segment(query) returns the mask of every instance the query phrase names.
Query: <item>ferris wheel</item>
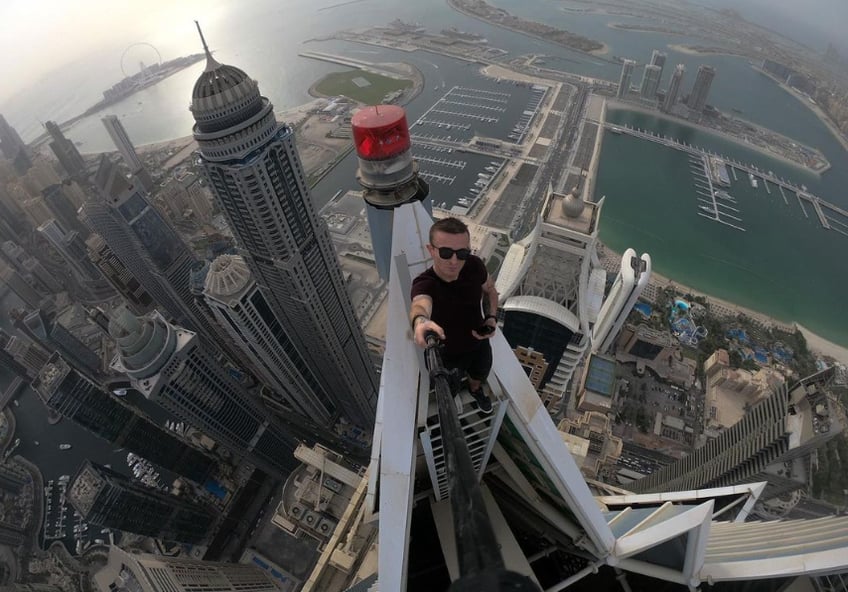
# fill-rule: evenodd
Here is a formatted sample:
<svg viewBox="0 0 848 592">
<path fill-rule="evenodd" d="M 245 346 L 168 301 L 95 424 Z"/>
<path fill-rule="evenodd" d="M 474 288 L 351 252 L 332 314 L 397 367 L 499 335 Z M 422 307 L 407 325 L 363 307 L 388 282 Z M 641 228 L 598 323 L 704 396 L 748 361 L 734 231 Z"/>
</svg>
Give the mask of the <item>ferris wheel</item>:
<svg viewBox="0 0 848 592">
<path fill-rule="evenodd" d="M 138 42 L 132 44 L 126 48 L 122 54 L 120 65 L 122 73 L 125 77 L 134 76 L 136 72 L 131 73 L 128 69 L 131 69 L 131 63 L 137 59 L 137 63 L 147 66 L 150 66 L 150 61 L 155 55 L 155 62 L 157 65 L 161 63 L 161 55 L 157 48 L 148 42 Z M 149 61 L 145 65 L 145 60 Z M 143 71 L 142 67 L 139 71 Z"/>
</svg>

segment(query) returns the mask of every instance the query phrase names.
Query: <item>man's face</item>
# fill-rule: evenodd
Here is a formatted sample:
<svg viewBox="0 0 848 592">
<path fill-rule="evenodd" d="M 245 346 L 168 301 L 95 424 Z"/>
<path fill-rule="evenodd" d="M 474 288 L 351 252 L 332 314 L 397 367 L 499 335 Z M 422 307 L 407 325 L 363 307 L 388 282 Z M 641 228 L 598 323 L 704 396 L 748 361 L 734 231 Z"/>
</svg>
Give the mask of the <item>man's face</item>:
<svg viewBox="0 0 848 592">
<path fill-rule="evenodd" d="M 436 273 L 440 278 L 448 282 L 456 280 L 465 262 L 457 257 L 456 253 L 453 253 L 449 259 L 443 259 L 439 253 L 439 248 L 446 247 L 455 251 L 461 249 L 470 249 L 470 238 L 467 233 L 457 234 L 452 234 L 439 231 L 435 231 L 432 243 L 426 246 L 433 260 L 433 266 Z"/>
</svg>

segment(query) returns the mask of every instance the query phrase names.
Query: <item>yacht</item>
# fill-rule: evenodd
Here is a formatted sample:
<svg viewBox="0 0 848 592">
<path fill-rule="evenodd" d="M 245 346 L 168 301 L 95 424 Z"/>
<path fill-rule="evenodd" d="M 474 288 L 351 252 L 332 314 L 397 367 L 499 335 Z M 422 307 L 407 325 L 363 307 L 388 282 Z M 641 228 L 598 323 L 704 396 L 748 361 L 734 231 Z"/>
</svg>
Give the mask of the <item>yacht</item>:
<svg viewBox="0 0 848 592">
<path fill-rule="evenodd" d="M 59 446 L 59 450 L 68 450 L 72 448 L 71 444 L 70 444 L 64 443 L 66 444 L 60 444 Z"/>
</svg>

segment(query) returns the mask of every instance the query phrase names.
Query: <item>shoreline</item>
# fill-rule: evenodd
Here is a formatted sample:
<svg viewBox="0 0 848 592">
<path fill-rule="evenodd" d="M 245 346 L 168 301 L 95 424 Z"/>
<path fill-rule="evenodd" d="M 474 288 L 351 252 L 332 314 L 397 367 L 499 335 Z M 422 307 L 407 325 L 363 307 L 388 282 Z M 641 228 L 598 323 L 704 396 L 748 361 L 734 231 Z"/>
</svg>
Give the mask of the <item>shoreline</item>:
<svg viewBox="0 0 848 592">
<path fill-rule="evenodd" d="M 639 105 L 624 102 L 608 97 L 607 102 L 612 103 L 611 108 L 616 109 L 634 111 L 698 130 L 732 142 L 737 145 L 754 151 L 768 157 L 799 169 L 807 173 L 820 177 L 822 173 L 814 170 L 806 166 L 753 144 L 747 143 L 727 133 L 695 123 L 670 116 L 659 111 L 648 109 Z M 762 128 L 776 133 L 768 128 Z M 802 144 L 790 138 L 797 144 Z"/>
<path fill-rule="evenodd" d="M 711 51 L 707 52 L 699 50 L 683 44 L 667 44 L 666 47 L 671 50 L 677 52 L 687 55 L 696 56 L 700 56 L 723 55 L 745 59 L 749 59 L 747 56 L 729 51 Z"/>
<path fill-rule="evenodd" d="M 674 280 L 660 273 L 654 269 L 651 273 L 650 283 L 660 289 L 671 287 L 681 293 L 688 293 L 694 296 L 703 296 L 711 305 L 715 304 L 726 309 L 732 313 L 743 315 L 761 324 L 773 327 L 779 330 L 793 332 L 797 330 L 801 332 L 807 341 L 809 350 L 821 357 L 830 357 L 843 364 L 848 365 L 848 347 L 833 342 L 815 333 L 794 320 L 786 322 L 742 305 L 737 304 Z M 622 255 L 601 241 L 599 242 L 603 249 L 601 260 L 607 259 L 614 260 L 617 265 Z"/>
<path fill-rule="evenodd" d="M 816 103 L 811 103 L 811 98 L 801 93 L 755 65 L 750 67 L 757 72 L 768 77 L 782 89 L 798 100 L 808 109 L 827 127 L 831 134 L 841 145 L 846 152 L 848 152 L 848 139 L 835 124 Z"/>
</svg>

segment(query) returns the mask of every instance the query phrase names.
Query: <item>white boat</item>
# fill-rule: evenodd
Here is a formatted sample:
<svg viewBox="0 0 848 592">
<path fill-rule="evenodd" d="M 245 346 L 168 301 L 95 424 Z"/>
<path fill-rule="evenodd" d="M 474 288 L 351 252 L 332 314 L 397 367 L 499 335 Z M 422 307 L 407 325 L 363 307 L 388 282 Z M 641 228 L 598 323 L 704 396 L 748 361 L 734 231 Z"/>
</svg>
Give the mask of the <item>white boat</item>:
<svg viewBox="0 0 848 592">
<path fill-rule="evenodd" d="M 71 444 L 60 444 L 59 446 L 59 450 L 68 450 L 72 448 Z"/>
<path fill-rule="evenodd" d="M 699 208 L 703 211 L 707 213 L 715 215 L 714 214 L 716 213 L 714 209 L 704 205 L 700 205 Z"/>
</svg>

